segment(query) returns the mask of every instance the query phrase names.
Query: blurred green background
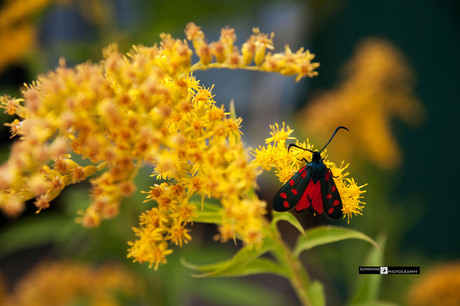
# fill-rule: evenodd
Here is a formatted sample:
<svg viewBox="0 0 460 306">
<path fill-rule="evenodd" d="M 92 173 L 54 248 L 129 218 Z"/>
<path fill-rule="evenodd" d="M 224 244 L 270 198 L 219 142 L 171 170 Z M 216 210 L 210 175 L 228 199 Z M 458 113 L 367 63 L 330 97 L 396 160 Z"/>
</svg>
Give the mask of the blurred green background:
<svg viewBox="0 0 460 306">
<path fill-rule="evenodd" d="M 0 93 L 19 97 L 19 87 L 56 66 L 60 57 L 65 57 L 69 66 L 90 60 L 96 62 L 100 60 L 102 48 L 112 42 L 118 42 L 122 51 L 127 52 L 132 44 L 153 45 L 163 31 L 184 39 L 183 29 L 191 20 L 202 27 L 209 41 L 218 40 L 221 27 L 229 26 L 235 28 L 238 39 L 237 44 L 241 45 L 256 26 L 264 33 L 275 32 L 275 45 L 280 52 L 286 43 L 294 50 L 302 46 L 316 54 L 315 60 L 321 63 L 317 77 L 296 83 L 290 78 L 256 72 L 226 70 L 197 72 L 197 77 L 207 86 L 214 84 L 215 101 L 226 106 L 234 99 L 237 114 L 243 118 L 244 141 L 249 146 L 263 145 L 271 124 L 284 121 L 294 129 L 297 138 L 310 137 L 309 130 L 301 130 L 299 111 L 320 93 L 337 87 L 343 77 L 341 67 L 352 58 L 359 42 L 369 37 L 378 37 L 391 43 L 403 54 L 414 75 L 414 93 L 425 109 L 425 117 L 418 125 L 409 126 L 398 120 L 391 120 L 391 132 L 401 150 L 402 164 L 392 169 L 382 169 L 368 161 L 350 163 L 349 172 L 361 184 L 368 183 L 363 215 L 338 224 L 360 230 L 373 238 L 387 237 L 383 262 L 390 266 L 412 265 L 421 266 L 422 274 L 434 264 L 459 259 L 460 247 L 455 238 L 458 231 L 457 219 L 460 214 L 460 202 L 456 197 L 459 144 L 458 131 L 460 87 L 460 11 L 457 1 L 412 0 L 362 1 L 240 1 L 155 1 L 87 0 L 62 3 L 51 2 L 26 18 L 36 29 L 35 44 L 21 57 L 4 65 L 0 74 Z M 32 203 L 25 214 L 13 220 L 0 215 L 0 270 L 10 290 L 40 259 L 68 257 L 92 263 L 112 260 L 123 264 L 146 280 L 149 288 L 138 304 L 179 305 L 211 304 L 280 305 L 297 303 L 292 291 L 284 280 L 274 277 L 267 278 L 251 277 L 233 280 L 194 279 L 179 262 L 181 257 L 205 263 L 228 257 L 234 252 L 234 246 L 211 241 L 216 231 L 214 227 L 195 225 L 192 242 L 174 253 L 157 272 L 126 260 L 126 241 L 134 239 L 130 227 L 136 226 L 138 214 L 148 208 L 142 205 L 143 195 L 137 195 L 125 203 L 119 217 L 105 222 L 101 228 L 88 231 L 73 223 L 78 207 L 84 207 L 88 200 L 84 182 L 63 193 L 51 208 L 37 216 Z M 324 283 L 330 305 L 337 305 L 353 296 L 354 282 L 359 277 L 357 267 L 363 264 L 370 248 L 362 242 L 351 241 L 332 245 L 304 255 L 307 269 Z M 404 304 L 406 290 L 420 276 L 395 276 L 383 278 L 379 296 L 382 300 Z M 260 183 L 260 196 L 269 203 L 279 187 L 272 174 L 263 174 Z M 2 161 L 7 159 L 11 142 L 8 129 L 2 126 Z M 347 142 L 348 134 L 337 136 L 328 148 L 332 160 L 340 165 L 341 157 L 333 154 L 336 143 Z M 138 177 L 138 190 L 146 190 L 153 182 L 148 169 Z M 298 215 L 307 227 L 331 221 L 306 215 Z M 288 241 L 294 241 L 295 231 L 287 226 L 282 228 Z M 313 137 L 316 146 L 321 147 L 327 139 Z M 10 122 L 12 118 L 2 115 L 2 122 Z"/>
</svg>

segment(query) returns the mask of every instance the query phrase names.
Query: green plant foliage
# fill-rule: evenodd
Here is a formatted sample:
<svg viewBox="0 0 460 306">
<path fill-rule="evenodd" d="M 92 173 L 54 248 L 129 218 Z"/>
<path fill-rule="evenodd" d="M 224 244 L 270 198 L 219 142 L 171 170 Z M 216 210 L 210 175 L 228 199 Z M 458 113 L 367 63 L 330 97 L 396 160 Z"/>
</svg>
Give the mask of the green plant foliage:
<svg viewBox="0 0 460 306">
<path fill-rule="evenodd" d="M 366 235 L 362 233 L 355 230 L 340 227 L 332 226 L 321 226 L 307 231 L 306 236 L 299 236 L 295 249 L 294 253 L 297 257 L 302 252 L 313 248 L 322 245 L 340 241 L 348 239 L 360 239 L 366 241 L 370 243 L 380 252 L 380 246 L 372 239 Z"/>
</svg>

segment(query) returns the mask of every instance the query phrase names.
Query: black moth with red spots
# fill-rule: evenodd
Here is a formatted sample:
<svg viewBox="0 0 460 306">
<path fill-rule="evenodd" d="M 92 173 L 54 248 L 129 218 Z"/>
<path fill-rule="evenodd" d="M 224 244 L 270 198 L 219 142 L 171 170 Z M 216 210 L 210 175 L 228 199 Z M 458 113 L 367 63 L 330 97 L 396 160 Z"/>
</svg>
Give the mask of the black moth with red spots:
<svg viewBox="0 0 460 306">
<path fill-rule="evenodd" d="M 295 211 L 300 212 L 305 210 L 320 215 L 324 214 L 331 219 L 336 220 L 342 216 L 342 201 L 334 181 L 332 173 L 330 169 L 326 167 L 320 154 L 331 141 L 339 129 L 349 130 L 343 126 L 339 126 L 334 132 L 327 144 L 319 151 L 312 151 L 298 146 L 294 144 L 289 144 L 288 151 L 292 146 L 312 153 L 312 159 L 309 163 L 305 158 L 303 160 L 308 163 L 290 178 L 274 197 L 273 204 L 274 211 L 287 211 L 295 207 Z"/>
</svg>

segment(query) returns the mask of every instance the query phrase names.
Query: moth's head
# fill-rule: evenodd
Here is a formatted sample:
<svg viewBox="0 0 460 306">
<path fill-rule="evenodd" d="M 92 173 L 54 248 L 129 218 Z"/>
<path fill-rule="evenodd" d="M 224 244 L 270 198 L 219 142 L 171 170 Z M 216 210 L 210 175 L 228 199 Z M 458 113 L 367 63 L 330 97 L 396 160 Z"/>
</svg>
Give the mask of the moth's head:
<svg viewBox="0 0 460 306">
<path fill-rule="evenodd" d="M 312 152 L 312 160 L 313 162 L 318 161 L 322 160 L 321 159 L 320 151 L 316 151 Z"/>
</svg>

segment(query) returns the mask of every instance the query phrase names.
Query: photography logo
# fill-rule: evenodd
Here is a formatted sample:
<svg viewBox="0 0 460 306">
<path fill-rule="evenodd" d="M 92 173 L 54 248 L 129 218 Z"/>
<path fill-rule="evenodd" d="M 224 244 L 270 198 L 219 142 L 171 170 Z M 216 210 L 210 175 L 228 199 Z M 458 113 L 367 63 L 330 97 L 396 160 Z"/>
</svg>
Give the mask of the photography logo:
<svg viewBox="0 0 460 306">
<path fill-rule="evenodd" d="M 360 266 L 359 269 L 359 274 L 379 274 L 383 275 L 394 274 L 420 274 L 420 267 L 418 266 L 364 266 Z"/>
</svg>

